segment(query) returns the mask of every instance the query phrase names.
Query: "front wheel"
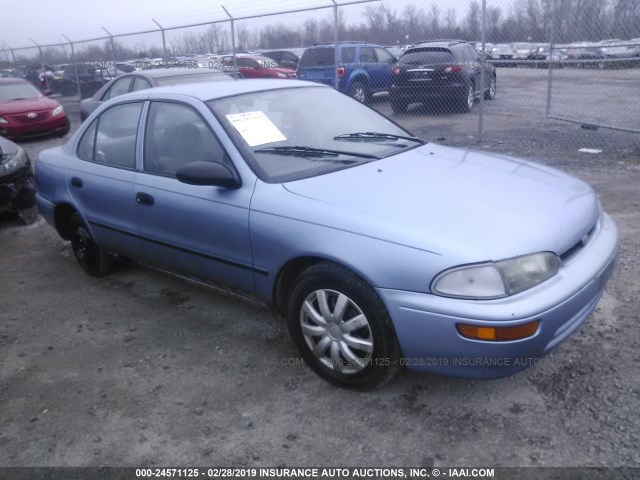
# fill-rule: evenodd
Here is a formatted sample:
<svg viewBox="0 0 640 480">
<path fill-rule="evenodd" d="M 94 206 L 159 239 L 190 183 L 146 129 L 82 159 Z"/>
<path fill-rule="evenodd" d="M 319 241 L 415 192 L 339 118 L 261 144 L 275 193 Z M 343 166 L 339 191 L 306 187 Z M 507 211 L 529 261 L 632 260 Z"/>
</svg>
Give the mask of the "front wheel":
<svg viewBox="0 0 640 480">
<path fill-rule="evenodd" d="M 490 83 L 488 88 L 485 92 L 483 97 L 487 100 L 494 100 L 496 95 L 497 85 L 496 77 L 494 76 L 492 77 L 491 78 Z"/>
<path fill-rule="evenodd" d="M 460 100 L 460 107 L 461 111 L 467 113 L 472 111 L 474 105 L 475 99 L 475 95 L 474 88 L 473 84 L 469 84 L 466 89 L 465 94 Z"/>
<path fill-rule="evenodd" d="M 82 269 L 88 274 L 97 277 L 102 276 L 110 270 L 112 262 L 112 258 L 99 247 L 91 235 L 78 212 L 71 217 L 71 244 L 74 255 Z"/>
<path fill-rule="evenodd" d="M 355 389 L 372 389 L 382 385 L 394 377 L 401 369 L 401 352 L 391 320 L 382 301 L 370 285 L 346 268 L 327 262 L 322 262 L 306 269 L 297 279 L 289 300 L 287 316 L 289 331 L 303 359 L 322 378 L 338 386 Z"/>
</svg>

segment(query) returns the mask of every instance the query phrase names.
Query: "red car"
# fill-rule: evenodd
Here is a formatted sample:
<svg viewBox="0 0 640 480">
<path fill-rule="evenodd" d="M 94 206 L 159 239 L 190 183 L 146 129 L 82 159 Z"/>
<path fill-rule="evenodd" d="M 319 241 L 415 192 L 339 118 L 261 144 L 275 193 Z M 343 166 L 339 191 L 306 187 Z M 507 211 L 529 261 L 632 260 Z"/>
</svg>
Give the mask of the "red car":
<svg viewBox="0 0 640 480">
<path fill-rule="evenodd" d="M 236 56 L 236 63 L 238 70 L 242 73 L 244 78 L 295 78 L 298 77 L 294 68 L 279 67 L 277 62 L 270 58 L 264 56 L 256 55 L 240 54 Z M 224 68 L 232 68 L 234 65 L 232 56 L 226 56 L 221 59 L 221 66 Z"/>
<path fill-rule="evenodd" d="M 62 105 L 53 99 L 48 98 L 27 81 L 19 78 L 0 78 L 0 135 L 10 138 L 16 139 L 50 134 L 64 136 L 70 130 L 70 124 Z"/>
</svg>

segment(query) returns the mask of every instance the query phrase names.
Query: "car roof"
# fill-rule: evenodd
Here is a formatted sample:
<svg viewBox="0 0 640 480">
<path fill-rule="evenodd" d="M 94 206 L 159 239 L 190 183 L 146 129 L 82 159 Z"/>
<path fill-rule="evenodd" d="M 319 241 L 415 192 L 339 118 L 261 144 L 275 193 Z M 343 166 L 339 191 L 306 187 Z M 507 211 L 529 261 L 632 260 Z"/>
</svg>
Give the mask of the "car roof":
<svg viewBox="0 0 640 480">
<path fill-rule="evenodd" d="M 265 79 L 235 80 L 230 77 L 229 81 L 206 82 L 186 84 L 171 86 L 164 86 L 151 89 L 141 90 L 116 97 L 119 99 L 137 99 L 148 98 L 152 96 L 161 96 L 165 94 L 183 95 L 190 96 L 205 101 L 237 95 L 256 92 L 277 90 L 291 88 L 332 88 L 318 83 L 290 79 L 286 80 L 278 79 Z"/>
<path fill-rule="evenodd" d="M 156 69 L 143 70 L 129 73 L 125 76 L 135 76 L 133 75 L 143 76 L 154 79 L 159 78 L 188 75 L 208 73 L 225 73 L 220 70 L 208 68 L 160 68 Z"/>
<path fill-rule="evenodd" d="M 446 39 L 444 40 L 430 40 L 417 42 L 412 44 L 407 47 L 407 50 L 415 48 L 432 47 L 448 48 L 455 45 L 464 44 L 468 44 L 470 43 L 462 40 L 452 40 Z"/>
<path fill-rule="evenodd" d="M 0 84 L 4 84 L 23 83 L 29 83 L 29 82 L 21 78 L 15 77 L 3 77 L 5 78 L 0 78 Z"/>
</svg>

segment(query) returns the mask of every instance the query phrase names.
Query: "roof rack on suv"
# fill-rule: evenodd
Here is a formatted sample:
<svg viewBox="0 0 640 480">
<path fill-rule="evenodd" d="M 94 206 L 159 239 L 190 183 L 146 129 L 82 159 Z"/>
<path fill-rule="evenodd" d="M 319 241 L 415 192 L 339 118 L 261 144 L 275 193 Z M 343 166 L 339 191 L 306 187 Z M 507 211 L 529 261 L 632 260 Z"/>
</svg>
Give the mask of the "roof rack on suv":
<svg viewBox="0 0 640 480">
<path fill-rule="evenodd" d="M 431 40 L 427 40 L 416 42 L 412 44 L 408 47 L 407 48 L 413 47 L 419 45 L 427 44 L 432 43 L 445 43 L 449 45 L 451 45 L 463 43 L 470 43 L 468 42 L 463 40 L 457 39 L 435 39 Z"/>
<path fill-rule="evenodd" d="M 362 41 L 356 41 L 352 40 L 350 41 L 340 41 L 339 40 L 338 45 L 343 44 L 367 44 L 370 42 Z M 312 46 L 332 45 L 336 44 L 334 43 L 336 42 L 323 42 L 319 43 L 316 43 Z"/>
</svg>

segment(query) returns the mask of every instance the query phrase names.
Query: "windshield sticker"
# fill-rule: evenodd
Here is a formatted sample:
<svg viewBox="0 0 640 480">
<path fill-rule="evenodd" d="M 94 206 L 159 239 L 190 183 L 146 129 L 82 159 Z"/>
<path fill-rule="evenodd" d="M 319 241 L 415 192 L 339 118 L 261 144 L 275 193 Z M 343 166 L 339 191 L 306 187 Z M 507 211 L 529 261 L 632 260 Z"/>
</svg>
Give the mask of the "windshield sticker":
<svg viewBox="0 0 640 480">
<path fill-rule="evenodd" d="M 276 126 L 262 111 L 249 112 L 234 114 L 230 114 L 226 115 L 227 118 L 240 134 L 250 147 L 286 140 L 288 140 Z"/>
</svg>

